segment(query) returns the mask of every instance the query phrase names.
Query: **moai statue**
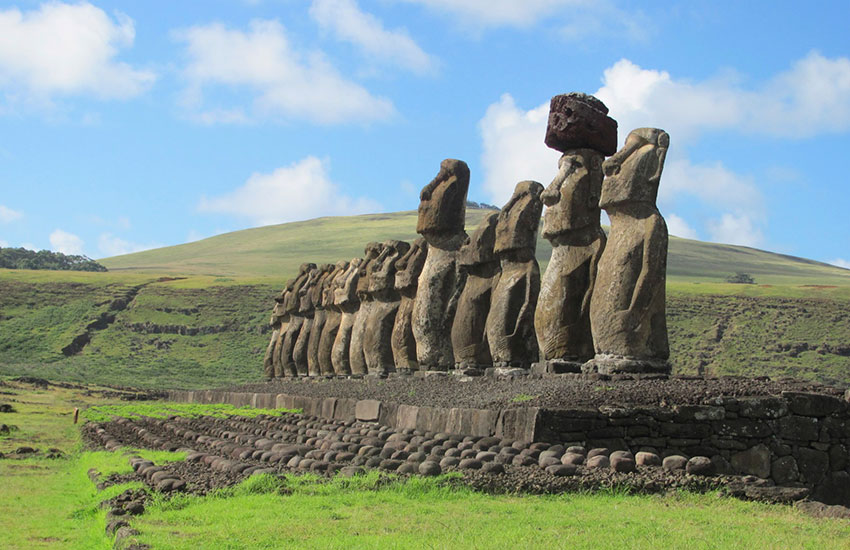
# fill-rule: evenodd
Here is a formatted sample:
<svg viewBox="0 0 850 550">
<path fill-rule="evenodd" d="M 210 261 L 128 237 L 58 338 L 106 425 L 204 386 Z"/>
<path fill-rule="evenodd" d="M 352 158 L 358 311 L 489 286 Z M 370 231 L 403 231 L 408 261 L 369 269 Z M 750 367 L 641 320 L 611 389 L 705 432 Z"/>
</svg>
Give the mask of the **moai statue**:
<svg viewBox="0 0 850 550">
<path fill-rule="evenodd" d="M 373 301 L 366 320 L 363 344 L 363 349 L 369 376 L 385 377 L 396 370 L 392 350 L 392 332 L 396 316 L 400 303 L 400 295 L 395 288 L 396 268 L 397 261 L 410 249 L 409 242 L 390 240 L 382 243 L 383 249 L 378 259 L 373 263 L 374 267 L 369 278 L 369 290 Z"/>
<path fill-rule="evenodd" d="M 396 263 L 395 289 L 400 293 L 400 302 L 393 327 L 391 339 L 391 343 L 394 362 L 397 371 L 401 374 L 409 374 L 419 369 L 416 352 L 416 343 L 413 335 L 412 324 L 412 313 L 420 274 L 424 265 L 427 253 L 427 244 L 424 238 L 418 238 L 412 245 L 406 254 L 401 257 Z"/>
<path fill-rule="evenodd" d="M 670 373 L 665 303 L 666 267 L 668 240 L 667 226 L 655 204 L 660 179 L 669 143 L 669 135 L 662 130 L 654 128 L 639 128 L 630 133 L 623 148 L 603 163 L 604 176 L 600 204 L 612 222 L 607 244 L 600 260 L 597 278 L 590 306 L 591 324 L 596 356 L 583 367 L 587 371 L 604 373 Z"/>
<path fill-rule="evenodd" d="M 326 319 L 326 311 L 324 305 L 324 296 L 328 286 L 332 280 L 336 268 L 334 264 L 323 264 L 320 269 L 323 273 L 320 277 L 313 291 L 311 299 L 314 306 L 314 313 L 312 326 L 308 344 L 308 373 L 310 377 L 317 377 L 321 376 L 321 369 L 319 363 L 319 346 Z"/>
<path fill-rule="evenodd" d="M 360 306 L 355 314 L 353 324 L 349 346 L 349 359 L 351 374 L 355 376 L 365 376 L 368 372 L 363 347 L 364 333 L 366 329 L 366 323 L 372 304 L 372 297 L 369 290 L 370 276 L 375 268 L 374 263 L 381 253 L 382 245 L 375 242 L 366 244 L 364 261 L 360 267 L 360 274 L 357 282 L 356 291 Z"/>
<path fill-rule="evenodd" d="M 346 261 L 339 261 L 336 266 L 325 287 L 322 298 L 322 305 L 325 312 L 325 322 L 320 338 L 318 352 L 318 362 L 321 375 L 327 377 L 331 377 L 335 374 L 332 362 L 332 348 L 340 327 L 342 315 L 341 309 L 335 305 L 334 300 L 335 291 L 340 287 L 350 263 Z"/>
<path fill-rule="evenodd" d="M 486 322 L 486 332 L 494 367 L 500 368 L 518 368 L 527 369 L 537 360 L 538 352 L 533 320 L 540 286 L 539 266 L 535 257 L 536 239 L 543 205 L 541 197 L 544 188 L 539 182 L 524 181 L 517 184 L 513 196 L 500 212 L 497 225 L 494 250 L 501 261 L 501 274 L 492 296 L 490 309 Z"/>
<path fill-rule="evenodd" d="M 319 284 L 321 277 L 325 274 L 324 269 L 313 269 L 307 281 L 300 291 L 298 312 L 304 319 L 301 329 L 293 349 L 293 357 L 298 377 L 305 377 L 309 375 L 308 363 L 309 347 L 309 339 L 312 329 L 314 313 L 314 304 L 313 300 L 315 287 Z"/>
<path fill-rule="evenodd" d="M 279 359 L 275 361 L 280 355 L 276 353 L 277 347 L 281 341 L 281 335 L 285 330 L 286 324 L 288 320 L 283 308 L 282 303 L 286 293 L 286 288 L 279 297 L 275 297 L 275 304 L 269 324 L 272 328 L 272 334 L 263 361 L 265 379 L 269 380 L 282 375 L 281 367 Z M 276 371 L 276 366 L 281 373 L 280 375 Z"/>
<path fill-rule="evenodd" d="M 499 213 L 495 212 L 486 216 L 472 235 L 460 250 L 458 262 L 461 270 L 466 271 L 466 281 L 459 299 L 451 333 L 451 337 L 456 369 L 463 374 L 482 374 L 481 370 L 493 365 L 485 330 L 487 317 L 490 309 L 493 290 L 498 282 L 500 271 L 500 262 L 494 251 L 496 228 L 499 218 Z"/>
<path fill-rule="evenodd" d="M 469 168 L 462 160 L 447 159 L 442 162 L 439 173 L 421 192 L 417 228 L 417 232 L 424 237 L 428 245 L 427 257 L 420 276 L 412 316 L 412 327 L 416 345 L 419 368 L 425 371 L 447 371 L 455 365 L 451 342 L 451 330 L 458 299 L 464 283 L 463 276 L 457 265 L 459 250 L 467 236 L 464 230 L 466 200 L 469 182 Z"/>
<path fill-rule="evenodd" d="M 300 298 L 304 287 L 313 275 L 316 269 L 316 265 L 312 263 L 305 263 L 300 266 L 299 273 L 294 282 L 292 290 L 285 296 L 283 304 L 285 312 L 290 319 L 283 337 L 282 343 L 279 347 L 279 361 L 281 365 L 283 376 L 294 377 L 298 376 L 294 358 L 294 349 L 304 323 L 304 317 L 299 314 Z"/>
<path fill-rule="evenodd" d="M 350 361 L 349 357 L 350 345 L 356 314 L 360 306 L 356 291 L 363 260 L 359 258 L 354 258 L 350 262 L 342 278 L 339 288 L 334 290 L 334 305 L 340 309 L 341 313 L 340 325 L 331 350 L 331 359 L 334 372 L 337 377 L 342 377 L 351 375 Z"/>
<path fill-rule="evenodd" d="M 564 153 L 558 163 L 558 173 L 541 197 L 546 207 L 543 224 L 543 237 L 551 242 L 553 249 L 551 258 L 541 282 L 541 290 L 535 315 L 535 325 L 541 357 L 539 367 L 542 371 L 556 373 L 581 372 L 582 364 L 594 356 L 590 319 L 590 303 L 599 261 L 607 239 L 600 225 L 599 201 L 603 179 L 602 166 L 605 155 L 613 154 L 616 149 L 617 122 L 607 116 L 608 110 L 604 104 L 593 96 L 574 93 L 554 97 L 551 102 L 546 144 Z"/>
</svg>

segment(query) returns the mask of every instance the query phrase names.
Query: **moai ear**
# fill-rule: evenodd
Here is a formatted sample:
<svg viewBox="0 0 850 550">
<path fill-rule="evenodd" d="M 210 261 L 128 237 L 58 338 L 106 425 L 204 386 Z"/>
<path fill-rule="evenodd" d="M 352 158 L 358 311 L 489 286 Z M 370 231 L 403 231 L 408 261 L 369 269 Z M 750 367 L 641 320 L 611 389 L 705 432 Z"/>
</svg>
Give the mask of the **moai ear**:
<svg viewBox="0 0 850 550">
<path fill-rule="evenodd" d="M 669 146 L 669 134 L 662 130 L 658 130 L 657 143 L 655 150 L 657 160 L 656 171 L 650 179 L 652 183 L 657 185 L 660 179 Z"/>
</svg>

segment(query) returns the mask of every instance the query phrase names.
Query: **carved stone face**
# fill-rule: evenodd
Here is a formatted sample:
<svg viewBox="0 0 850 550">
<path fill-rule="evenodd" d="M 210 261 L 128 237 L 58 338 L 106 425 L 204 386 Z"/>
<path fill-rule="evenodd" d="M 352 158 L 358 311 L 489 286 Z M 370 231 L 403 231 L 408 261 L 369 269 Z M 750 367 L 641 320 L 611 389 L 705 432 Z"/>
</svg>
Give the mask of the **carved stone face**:
<svg viewBox="0 0 850 550">
<path fill-rule="evenodd" d="M 602 169 L 603 157 L 601 153 L 591 149 L 577 149 L 564 154 L 559 161 L 559 172 L 543 193 L 541 197 L 547 208 L 544 214 L 543 237 L 549 240 L 568 231 L 599 224 L 600 214 L 599 201 L 603 177 Z"/>
<path fill-rule="evenodd" d="M 369 287 L 369 282 L 370 266 L 380 254 L 382 247 L 381 243 L 373 242 L 369 242 L 364 249 L 365 255 L 363 261 L 360 265 L 360 275 L 358 280 L 356 289 L 358 294 L 366 292 Z"/>
<path fill-rule="evenodd" d="M 299 269 L 299 274 L 293 282 L 292 288 L 285 297 L 284 306 L 286 313 L 292 313 L 298 311 L 300 305 L 300 301 L 302 289 L 309 279 L 311 273 L 316 268 L 315 264 L 310 263 L 308 264 L 303 264 Z"/>
<path fill-rule="evenodd" d="M 655 205 L 659 182 L 669 144 L 669 135 L 662 130 L 655 128 L 639 128 L 630 133 L 623 148 L 603 163 L 603 170 L 605 174 L 600 201 L 600 208 L 607 208 L 622 204 L 643 202 Z"/>
<path fill-rule="evenodd" d="M 427 243 L 424 238 L 419 238 L 413 242 L 409 249 L 396 263 L 396 269 L 395 286 L 396 290 L 402 290 L 418 285 L 418 279 L 424 265 L 427 254 Z"/>
<path fill-rule="evenodd" d="M 349 263 L 348 267 L 342 275 L 339 287 L 334 290 L 334 304 L 338 306 L 344 305 L 348 303 L 357 301 L 356 290 L 362 258 L 354 258 Z"/>
<path fill-rule="evenodd" d="M 513 196 L 500 212 L 497 224 L 494 251 L 497 253 L 520 249 L 535 249 L 537 231 L 543 206 L 541 195 L 544 189 L 540 183 L 533 181 L 524 181 L 517 184 Z"/>
<path fill-rule="evenodd" d="M 345 261 L 340 261 L 335 266 L 334 270 L 329 276 L 323 290 L 322 299 L 322 304 L 326 309 L 331 307 L 334 303 L 334 294 L 337 288 L 341 287 L 341 280 L 347 270 L 349 263 Z"/>
<path fill-rule="evenodd" d="M 458 260 L 459 264 L 463 266 L 471 266 L 478 265 L 499 260 L 494 253 L 494 248 L 496 237 L 496 228 L 499 218 L 499 213 L 495 212 L 486 216 L 461 248 Z"/>
<path fill-rule="evenodd" d="M 452 159 L 447 159 L 442 162 L 438 175 L 421 191 L 418 213 L 417 232 L 427 238 L 438 238 L 462 233 L 464 229 L 466 200 L 469 183 L 469 168 L 463 161 Z"/>
<path fill-rule="evenodd" d="M 383 248 L 379 257 L 373 262 L 370 277 L 370 291 L 378 291 L 390 289 L 394 289 L 396 270 L 396 264 L 403 254 L 410 250 L 410 244 L 404 241 L 390 240 L 382 243 Z"/>
</svg>

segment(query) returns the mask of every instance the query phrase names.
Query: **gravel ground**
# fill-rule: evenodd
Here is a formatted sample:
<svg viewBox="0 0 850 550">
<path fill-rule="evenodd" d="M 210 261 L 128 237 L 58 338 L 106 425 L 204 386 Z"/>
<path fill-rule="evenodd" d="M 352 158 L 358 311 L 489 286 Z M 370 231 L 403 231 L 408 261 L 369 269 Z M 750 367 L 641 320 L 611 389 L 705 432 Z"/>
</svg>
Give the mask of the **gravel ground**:
<svg viewBox="0 0 850 550">
<path fill-rule="evenodd" d="M 618 406 L 665 406 L 706 403 L 718 396 L 736 397 L 778 395 L 783 391 L 808 391 L 840 396 L 844 390 L 815 383 L 782 379 L 727 377 L 715 378 L 673 377 L 666 379 L 591 378 L 576 375 L 565 377 L 537 378 L 529 376 L 512 379 L 497 379 L 490 377 L 478 377 L 462 381 L 456 376 L 432 377 L 392 377 L 384 380 L 374 379 L 285 379 L 262 383 L 222 388 L 228 391 L 280 393 L 310 397 L 328 397 L 378 400 L 405 405 L 489 409 L 523 406 L 560 409 L 569 408 L 596 408 L 603 405 Z"/>
</svg>

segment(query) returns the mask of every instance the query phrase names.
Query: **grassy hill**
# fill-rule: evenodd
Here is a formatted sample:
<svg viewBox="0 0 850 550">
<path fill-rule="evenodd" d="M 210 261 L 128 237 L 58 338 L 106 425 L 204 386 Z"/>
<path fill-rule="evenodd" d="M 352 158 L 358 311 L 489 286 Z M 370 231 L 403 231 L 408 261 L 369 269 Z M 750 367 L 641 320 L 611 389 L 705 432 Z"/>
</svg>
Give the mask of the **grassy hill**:
<svg viewBox="0 0 850 550">
<path fill-rule="evenodd" d="M 38 271 L 0 269 L 0 375 L 33 375 L 52 379 L 149 387 L 212 387 L 260 379 L 263 352 L 270 336 L 267 324 L 273 297 L 304 260 L 320 263 L 361 255 L 366 241 L 415 238 L 415 211 L 388 214 L 320 219 L 233 232 L 192 243 L 101 260 L 112 271 L 105 273 Z M 792 376 L 850 385 L 850 271 L 821 263 L 748 248 L 671 238 L 668 274 L 668 312 L 674 373 Z M 758 285 L 724 283 L 726 277 L 737 272 L 750 273 Z M 539 241 L 538 256 L 544 269 L 551 251 L 547 241 Z M 469 210 L 467 224 L 471 230 L 488 211 Z"/>
</svg>

